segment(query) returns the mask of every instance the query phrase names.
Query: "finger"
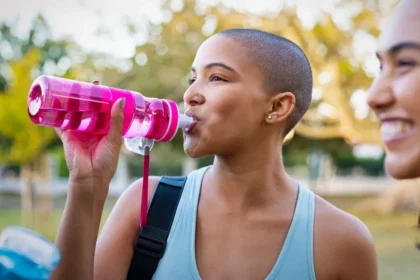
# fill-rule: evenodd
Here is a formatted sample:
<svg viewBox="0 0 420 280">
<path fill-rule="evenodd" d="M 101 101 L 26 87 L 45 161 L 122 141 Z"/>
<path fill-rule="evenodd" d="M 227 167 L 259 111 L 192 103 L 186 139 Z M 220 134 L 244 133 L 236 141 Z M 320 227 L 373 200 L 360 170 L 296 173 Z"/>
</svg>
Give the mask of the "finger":
<svg viewBox="0 0 420 280">
<path fill-rule="evenodd" d="M 125 104 L 125 98 L 120 98 L 114 104 L 111 109 L 110 129 L 106 137 L 107 137 L 108 141 L 112 143 L 117 145 L 121 145 L 122 140 L 122 136 L 123 122 L 124 117 L 123 113 Z"/>
</svg>

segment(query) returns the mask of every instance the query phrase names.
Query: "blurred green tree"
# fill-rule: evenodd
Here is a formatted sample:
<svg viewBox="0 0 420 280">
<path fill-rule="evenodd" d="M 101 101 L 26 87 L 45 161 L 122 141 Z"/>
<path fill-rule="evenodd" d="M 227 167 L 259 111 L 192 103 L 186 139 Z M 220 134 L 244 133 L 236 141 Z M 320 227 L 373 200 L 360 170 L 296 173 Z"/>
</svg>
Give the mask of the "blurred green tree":
<svg viewBox="0 0 420 280">
<path fill-rule="evenodd" d="M 53 39 L 50 28 L 42 16 L 37 16 L 26 36 L 18 36 L 14 24 L 0 23 L 0 45 L 4 47 L 0 54 L 0 120 L 3 124 L 0 128 L 0 164 L 26 164 L 37 158 L 46 150 L 53 147 L 62 145 L 52 129 L 38 126 L 31 122 L 27 113 L 27 98 L 31 83 L 37 77 L 43 74 L 87 81 L 102 77 L 101 71 L 111 71 L 115 72 L 106 55 L 95 53 L 86 53 L 72 41 L 67 39 Z M 104 66 L 98 67 L 100 59 Z"/>
<path fill-rule="evenodd" d="M 0 44 L 2 48 L 0 55 L 0 124 L 0 164 L 19 166 L 21 178 L 23 178 L 21 202 L 23 223 L 32 227 L 35 200 L 38 199 L 34 183 L 36 179 L 44 179 L 45 185 L 50 184 L 51 175 L 48 164 L 49 159 L 45 153 L 51 148 L 61 144 L 53 129 L 35 125 L 28 116 L 27 109 L 27 99 L 29 90 L 33 80 L 39 75 L 44 74 L 73 78 L 87 76 L 92 68 L 92 63 L 87 63 L 81 67 L 77 65 L 86 61 L 71 61 L 80 54 L 80 48 L 71 41 L 53 39 L 48 25 L 42 17 L 38 16 L 34 20 L 32 25 L 26 37 L 18 36 L 16 32 L 16 25 L 3 23 L 0 26 Z M 37 219 L 41 222 L 48 220 L 45 216 L 51 214 L 52 208 L 51 190 L 48 186 L 43 186 L 43 192 L 48 199 L 37 205 L 42 208 L 39 212 L 45 219 Z"/>
<path fill-rule="evenodd" d="M 3 23 L 0 26 L 0 42 L 4 49 L 0 54 L 0 120 L 3 124 L 0 128 L 0 164 L 27 164 L 40 156 L 44 150 L 57 140 L 53 130 L 37 126 L 31 122 L 27 114 L 27 95 L 33 79 L 42 74 L 48 74 L 72 78 L 74 75 L 71 70 L 72 63 L 68 53 L 74 43 L 63 40 L 53 40 L 49 27 L 41 15 L 34 19 L 32 26 L 26 36 L 17 36 L 15 25 Z"/>
<path fill-rule="evenodd" d="M 13 82 L 10 82 L 5 93 L 0 94 L 0 121 L 2 125 L 0 128 L 0 134 L 3 140 L 0 149 L 0 163 L 24 164 L 28 163 L 40 156 L 43 151 L 52 141 L 55 137 L 55 133 L 51 128 L 39 127 L 32 123 L 27 114 L 27 97 L 30 86 L 32 82 L 31 71 L 38 65 L 40 57 L 40 52 L 36 49 L 32 49 L 26 53 L 24 57 L 16 61 L 9 61 L 9 65 Z"/>
<path fill-rule="evenodd" d="M 352 101 L 356 95 L 363 95 L 371 82 L 373 74 L 369 72 L 364 61 L 365 57 L 359 57 L 355 46 L 355 38 L 372 38 L 378 34 L 378 28 L 383 8 L 378 1 L 341 1 L 338 6 L 342 16 L 348 19 L 344 24 L 333 15 L 325 13 L 313 24 L 309 26 L 304 22 L 305 14 L 294 6 L 286 6 L 279 12 L 260 15 L 237 11 L 217 2 L 212 6 L 205 6 L 202 1 L 184 0 L 175 5 L 172 1 L 164 1 L 162 5 L 162 13 L 167 20 L 160 23 L 149 22 L 148 38 L 147 43 L 137 46 L 135 55 L 132 59 L 132 69 L 126 74 L 114 79 L 115 85 L 139 90 L 146 95 L 173 99 L 181 103 L 183 94 L 188 86 L 187 82 L 190 68 L 195 53 L 201 43 L 207 38 L 217 32 L 229 28 L 257 28 L 290 38 L 300 46 L 308 56 L 314 70 L 314 99 L 309 111 L 288 138 L 292 138 L 293 134 L 304 136 L 294 140 L 306 142 L 299 146 L 308 147 L 310 139 L 316 139 L 325 151 L 330 152 L 328 139 L 336 139 L 335 146 L 341 150 L 349 150 L 348 145 L 363 143 L 381 144 L 379 133 L 378 124 L 369 111 L 363 115 L 357 114 L 358 105 Z M 176 150 L 181 151 L 182 139 L 180 134 L 172 143 Z M 135 26 L 130 25 L 131 32 L 136 32 Z M 308 149 L 300 152 L 308 153 Z"/>
</svg>

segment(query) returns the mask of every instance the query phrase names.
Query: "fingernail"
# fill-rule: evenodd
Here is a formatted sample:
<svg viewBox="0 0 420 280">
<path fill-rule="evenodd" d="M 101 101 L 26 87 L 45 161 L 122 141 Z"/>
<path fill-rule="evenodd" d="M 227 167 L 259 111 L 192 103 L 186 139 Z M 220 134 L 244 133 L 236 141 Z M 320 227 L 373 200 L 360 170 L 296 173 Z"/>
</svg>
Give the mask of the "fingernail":
<svg viewBox="0 0 420 280">
<path fill-rule="evenodd" d="M 99 81 L 94 81 L 93 84 L 98 85 L 99 85 Z"/>
<path fill-rule="evenodd" d="M 127 99 L 123 98 L 122 99 L 120 102 L 120 108 L 123 109 L 124 109 L 126 100 Z"/>
</svg>

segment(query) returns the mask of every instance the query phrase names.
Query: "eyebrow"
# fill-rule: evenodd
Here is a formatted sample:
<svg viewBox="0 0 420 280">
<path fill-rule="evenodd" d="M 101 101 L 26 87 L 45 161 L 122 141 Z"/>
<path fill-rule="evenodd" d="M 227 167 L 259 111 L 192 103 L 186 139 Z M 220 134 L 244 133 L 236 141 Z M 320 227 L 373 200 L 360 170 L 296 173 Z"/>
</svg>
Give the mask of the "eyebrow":
<svg viewBox="0 0 420 280">
<path fill-rule="evenodd" d="M 213 62 L 208 64 L 203 68 L 208 69 L 215 67 L 220 67 L 225 69 L 231 72 L 236 72 L 236 70 L 229 66 L 223 63 L 219 62 Z M 193 67 L 190 68 L 191 72 L 196 72 L 196 69 Z"/>
<path fill-rule="evenodd" d="M 389 54 L 390 55 L 395 55 L 405 49 L 416 49 L 420 51 L 420 44 L 419 44 L 415 42 L 406 41 L 408 42 L 403 42 L 396 44 L 392 46 L 385 52 Z M 377 57 L 381 57 L 380 56 L 379 52 L 376 53 Z"/>
</svg>

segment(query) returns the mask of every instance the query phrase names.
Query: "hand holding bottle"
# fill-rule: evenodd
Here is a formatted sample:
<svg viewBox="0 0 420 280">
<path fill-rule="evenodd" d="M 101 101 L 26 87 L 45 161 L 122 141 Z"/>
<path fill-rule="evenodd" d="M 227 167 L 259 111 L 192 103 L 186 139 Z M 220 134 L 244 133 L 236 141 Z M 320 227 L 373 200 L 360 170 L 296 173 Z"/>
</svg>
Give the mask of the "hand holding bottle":
<svg viewBox="0 0 420 280">
<path fill-rule="evenodd" d="M 70 178 L 70 184 L 75 187 L 80 186 L 90 193 L 96 193 L 94 189 L 88 188 L 101 188 L 100 193 L 102 193 L 101 197 L 105 198 L 109 189 L 103 186 L 108 186 L 111 179 L 115 172 L 117 165 L 122 142 L 121 133 L 123 125 L 123 112 L 126 99 L 122 98 L 113 104 L 111 111 L 109 132 L 105 135 L 101 135 L 75 131 L 67 130 L 56 128 L 56 131 L 63 143 L 66 161 L 68 167 Z"/>
</svg>

